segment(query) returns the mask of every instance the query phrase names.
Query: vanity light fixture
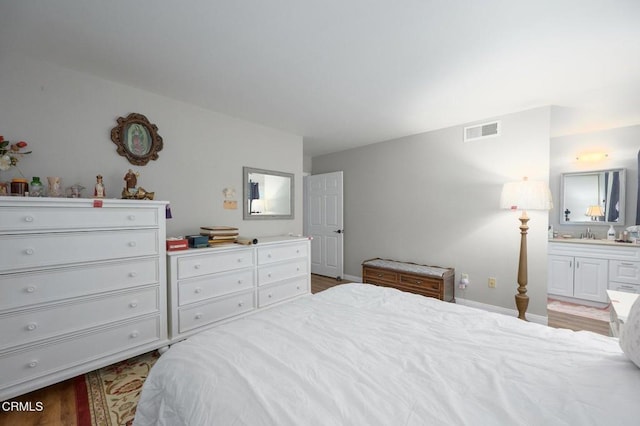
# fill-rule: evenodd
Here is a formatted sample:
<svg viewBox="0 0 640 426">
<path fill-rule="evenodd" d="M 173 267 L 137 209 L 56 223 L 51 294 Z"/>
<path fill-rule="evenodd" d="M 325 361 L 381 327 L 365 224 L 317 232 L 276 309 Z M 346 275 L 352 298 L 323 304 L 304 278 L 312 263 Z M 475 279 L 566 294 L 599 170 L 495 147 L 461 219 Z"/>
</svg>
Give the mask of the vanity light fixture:
<svg viewBox="0 0 640 426">
<path fill-rule="evenodd" d="M 546 182 L 538 181 L 529 181 L 527 177 L 520 181 L 505 183 L 502 191 L 500 204 L 501 208 L 512 210 L 522 210 L 522 216 L 518 219 L 522 222 L 520 227 L 521 235 L 521 239 L 517 283 L 518 281 L 518 294 L 515 295 L 515 300 L 519 315 L 518 318 L 527 321 L 525 316 L 529 301 L 527 294 L 527 247 L 526 238 L 528 227 L 527 223 L 529 219 L 526 212 L 528 210 L 550 210 L 552 207 L 552 199 L 549 187 Z"/>
<path fill-rule="evenodd" d="M 607 153 L 599 152 L 590 152 L 592 153 L 587 153 L 579 154 L 576 158 L 577 161 L 590 162 L 595 162 L 603 160 L 609 157 Z"/>
</svg>

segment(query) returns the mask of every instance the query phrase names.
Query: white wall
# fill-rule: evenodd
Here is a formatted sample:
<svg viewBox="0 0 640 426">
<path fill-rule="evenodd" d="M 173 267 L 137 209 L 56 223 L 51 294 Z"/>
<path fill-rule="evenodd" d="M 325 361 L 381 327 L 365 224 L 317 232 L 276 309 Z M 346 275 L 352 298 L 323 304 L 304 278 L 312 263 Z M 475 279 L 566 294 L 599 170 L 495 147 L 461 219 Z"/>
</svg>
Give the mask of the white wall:
<svg viewBox="0 0 640 426">
<path fill-rule="evenodd" d="M 548 181 L 550 108 L 539 108 L 502 117 L 502 137 L 463 143 L 463 125 L 388 141 L 369 146 L 313 158 L 312 165 L 313 174 L 344 170 L 345 256 L 345 275 L 361 276 L 361 262 L 367 258 L 380 257 L 426 264 L 456 267 L 456 282 L 462 272 L 470 275 L 471 284 L 464 293 L 456 288 L 457 296 L 478 302 L 515 309 L 516 284 L 520 237 L 518 213 L 499 210 L 499 199 L 503 183 L 527 176 L 531 179 Z M 530 313 L 546 316 L 547 246 L 548 213 L 532 211 L 528 241 Z M 489 277 L 497 278 L 497 288 L 489 289 L 487 283 Z"/>
<path fill-rule="evenodd" d="M 171 99 L 47 63 L 4 52 L 0 57 L 0 133 L 10 140 L 26 140 L 33 152 L 22 159 L 19 166 L 25 177 L 62 176 L 64 187 L 79 183 L 88 188 L 84 194 L 91 194 L 97 173 L 103 175 L 108 197 L 119 197 L 124 184 L 123 177 L 129 167 L 140 173 L 138 185 L 156 193 L 156 200 L 170 200 L 173 216 L 167 225 L 169 235 L 183 235 L 198 232 L 200 225 L 227 225 L 239 227 L 242 235 L 260 236 L 302 232 L 302 192 L 303 146 L 301 137 L 203 109 Z M 242 170 L 244 166 L 295 173 L 295 220 L 242 221 Z M 116 147 L 110 139 L 110 131 L 116 124 L 116 119 L 132 112 L 142 113 L 156 126 L 164 141 L 164 149 L 159 152 L 159 159 L 144 166 L 134 166 L 116 152 Z M 238 210 L 223 210 L 223 188 L 235 188 Z M 0 179 L 8 180 L 16 173 L 2 172 Z"/>
<path fill-rule="evenodd" d="M 609 169 L 614 168 L 625 168 L 626 172 L 625 211 L 625 223 L 615 227 L 617 234 L 626 227 L 635 224 L 637 201 L 638 179 L 638 167 L 637 158 L 640 147 L 640 125 L 636 125 L 602 131 L 552 138 L 550 149 L 550 184 L 554 199 L 558 201 L 555 209 L 550 212 L 549 222 L 559 233 L 577 236 L 586 230 L 587 224 L 565 225 L 560 225 L 561 206 L 560 201 L 560 177 L 562 173 Z M 597 152 L 607 153 L 609 157 L 596 161 L 579 161 L 575 158 L 580 154 Z M 606 238 L 608 225 L 594 225 L 588 224 L 598 238 Z"/>
</svg>

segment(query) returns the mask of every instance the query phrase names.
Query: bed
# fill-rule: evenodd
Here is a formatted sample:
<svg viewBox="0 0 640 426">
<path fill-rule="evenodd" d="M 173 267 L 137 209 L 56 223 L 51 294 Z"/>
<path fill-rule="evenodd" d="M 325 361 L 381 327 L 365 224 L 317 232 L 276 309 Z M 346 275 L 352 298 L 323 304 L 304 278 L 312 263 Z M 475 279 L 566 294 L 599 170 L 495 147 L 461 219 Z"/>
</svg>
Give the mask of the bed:
<svg viewBox="0 0 640 426">
<path fill-rule="evenodd" d="M 638 425 L 640 421 L 640 369 L 625 356 L 616 339 L 591 333 L 556 329 L 502 315 L 373 285 L 345 284 L 213 328 L 172 346 L 155 364 L 143 386 L 134 425 L 467 425 Z"/>
</svg>

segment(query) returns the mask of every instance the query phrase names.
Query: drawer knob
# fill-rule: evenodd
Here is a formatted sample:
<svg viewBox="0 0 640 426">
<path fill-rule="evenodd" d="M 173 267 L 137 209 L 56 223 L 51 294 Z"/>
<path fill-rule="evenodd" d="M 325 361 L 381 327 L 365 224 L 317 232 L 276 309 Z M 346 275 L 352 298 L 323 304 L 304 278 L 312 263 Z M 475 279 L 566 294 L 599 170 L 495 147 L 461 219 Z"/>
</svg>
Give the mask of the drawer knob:
<svg viewBox="0 0 640 426">
<path fill-rule="evenodd" d="M 297 248 L 296 253 L 299 254 L 300 252 L 299 248 L 298 250 Z"/>
<path fill-rule="evenodd" d="M 32 331 L 36 330 L 37 327 L 37 323 L 29 323 L 27 326 L 27 330 Z"/>
<path fill-rule="evenodd" d="M 243 282 L 243 280 L 242 279 L 238 279 L 237 283 L 240 284 L 244 283 Z"/>
<path fill-rule="evenodd" d="M 422 281 L 420 280 L 416 280 L 416 284 L 422 284 Z"/>
<path fill-rule="evenodd" d="M 194 292 L 197 294 L 201 293 L 202 289 L 203 288 L 198 288 L 200 287 L 196 288 L 195 288 Z"/>
<path fill-rule="evenodd" d="M 134 219 L 135 221 L 136 216 L 134 215 L 130 215 L 129 214 L 128 219 L 133 221 Z"/>
<path fill-rule="evenodd" d="M 383 274 L 377 274 L 377 278 L 378 276 L 379 278 L 383 276 Z"/>
<path fill-rule="evenodd" d="M 201 267 L 201 265 L 199 264 L 195 264 L 194 267 L 196 269 L 200 269 Z"/>
<path fill-rule="evenodd" d="M 23 219 L 27 222 L 33 222 L 34 220 L 33 216 L 27 216 Z"/>
<path fill-rule="evenodd" d="M 38 366 L 38 361 L 36 360 L 32 360 L 32 361 L 28 363 L 28 367 L 30 368 L 34 368 Z"/>
<path fill-rule="evenodd" d="M 137 276 L 137 272 L 133 271 L 129 273 L 129 277 L 135 277 Z"/>
<path fill-rule="evenodd" d="M 242 301 L 238 303 L 238 307 L 242 307 L 244 305 L 244 301 L 243 303 Z"/>
<path fill-rule="evenodd" d="M 133 301 L 128 305 L 132 308 L 136 308 L 138 306 L 138 302 L 137 301 Z"/>
<path fill-rule="evenodd" d="M 272 298 L 272 294 L 268 294 L 268 298 Z"/>
<path fill-rule="evenodd" d="M 297 290 L 300 290 L 300 286 L 298 286 L 300 285 L 296 286 Z"/>
<path fill-rule="evenodd" d="M 37 289 L 36 286 L 29 286 L 26 288 L 26 292 L 30 293 L 34 293 L 36 290 Z"/>
<path fill-rule="evenodd" d="M 35 252 L 36 251 L 32 248 L 29 248 L 25 249 L 25 254 L 29 255 L 33 255 Z"/>
<path fill-rule="evenodd" d="M 267 256 L 269 258 L 273 257 L 272 256 L 271 253 L 268 253 Z"/>
<path fill-rule="evenodd" d="M 135 247 L 136 246 L 136 242 L 134 241 L 130 241 L 128 245 L 131 247 Z"/>
<path fill-rule="evenodd" d="M 139 333 L 138 331 L 134 331 L 130 333 L 130 338 L 135 338 L 139 337 Z"/>
<path fill-rule="evenodd" d="M 269 273 L 267 275 L 270 279 L 272 275 L 273 274 Z"/>
<path fill-rule="evenodd" d="M 195 315 L 195 319 L 198 320 L 202 318 L 204 316 L 200 313 L 198 313 Z"/>
</svg>

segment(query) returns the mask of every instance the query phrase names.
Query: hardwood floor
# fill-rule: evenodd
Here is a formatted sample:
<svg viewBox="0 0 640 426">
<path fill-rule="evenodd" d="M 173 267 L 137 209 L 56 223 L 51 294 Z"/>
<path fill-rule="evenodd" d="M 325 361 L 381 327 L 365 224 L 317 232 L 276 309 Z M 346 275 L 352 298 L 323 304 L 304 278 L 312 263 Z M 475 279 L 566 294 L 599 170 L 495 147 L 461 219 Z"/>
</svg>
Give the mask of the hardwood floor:
<svg viewBox="0 0 640 426">
<path fill-rule="evenodd" d="M 18 425 L 23 426 L 48 425 L 55 426 L 59 425 L 70 426 L 76 426 L 76 412 L 75 391 L 72 379 L 62 382 L 16 398 L 12 401 L 32 402 L 34 404 L 39 401 L 43 403 L 45 409 L 40 412 L 7 412 L 0 410 L 0 425 Z M 608 335 L 608 323 L 591 319 L 549 311 L 549 326 L 579 330 L 589 330 Z M 334 278 L 327 277 L 311 274 L 311 292 L 315 294 L 331 287 L 345 283 L 347 281 L 338 281 Z"/>
</svg>

